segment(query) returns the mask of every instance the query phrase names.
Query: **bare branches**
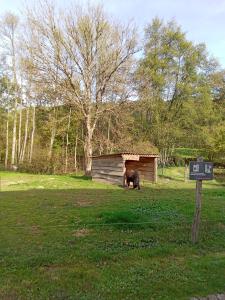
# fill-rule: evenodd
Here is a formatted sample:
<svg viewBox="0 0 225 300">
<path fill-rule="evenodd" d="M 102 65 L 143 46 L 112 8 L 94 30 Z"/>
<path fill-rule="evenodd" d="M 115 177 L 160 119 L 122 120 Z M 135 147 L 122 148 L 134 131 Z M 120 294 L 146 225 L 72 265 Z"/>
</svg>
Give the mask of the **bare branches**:
<svg viewBox="0 0 225 300">
<path fill-rule="evenodd" d="M 38 9 L 27 9 L 27 15 L 26 34 L 24 38 L 25 52 L 25 58 L 28 62 L 35 75 L 35 81 L 37 85 L 43 86 L 47 83 L 54 88 L 55 93 L 61 96 L 64 103 L 68 103 L 75 106 L 83 115 L 86 131 L 85 144 L 84 146 L 86 163 L 90 166 L 89 160 L 92 153 L 92 140 L 94 131 L 98 120 L 106 110 L 106 103 L 111 101 L 116 102 L 126 97 L 133 63 L 133 56 L 136 51 L 136 36 L 135 29 L 131 26 L 123 26 L 112 22 L 105 14 L 102 7 L 88 5 L 86 8 L 78 6 L 73 6 L 70 11 L 59 12 L 49 1 L 43 1 Z"/>
<path fill-rule="evenodd" d="M 33 65 L 41 79 L 52 77 L 52 79 L 58 77 L 61 81 L 65 81 L 66 87 L 70 89 L 69 93 L 74 95 L 74 103 L 82 107 L 85 112 L 87 107 L 95 103 L 101 103 L 107 100 L 107 96 L 113 93 L 114 86 L 111 81 L 115 81 L 116 74 L 123 70 L 124 77 L 127 77 L 132 63 L 132 57 L 136 50 L 136 36 L 133 28 L 113 24 L 106 18 L 101 7 L 89 7 L 85 10 L 80 7 L 76 7 L 73 11 L 64 13 L 59 21 L 57 13 L 54 9 L 48 2 L 43 2 L 41 8 L 45 10 L 41 13 L 36 10 L 28 10 L 27 26 L 28 30 L 25 42 L 28 53 Z M 58 72 L 56 77 L 56 71 Z"/>
</svg>

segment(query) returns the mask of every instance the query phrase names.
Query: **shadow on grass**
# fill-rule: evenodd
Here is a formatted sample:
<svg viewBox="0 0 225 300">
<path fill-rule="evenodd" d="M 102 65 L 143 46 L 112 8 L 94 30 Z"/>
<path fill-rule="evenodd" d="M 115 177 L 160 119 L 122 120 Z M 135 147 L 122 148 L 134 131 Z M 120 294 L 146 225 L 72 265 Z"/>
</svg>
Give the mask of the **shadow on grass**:
<svg viewBox="0 0 225 300">
<path fill-rule="evenodd" d="M 214 176 L 215 181 L 219 184 L 223 186 L 225 186 L 225 177 L 221 177 L 220 175 L 220 177 Z"/>
<path fill-rule="evenodd" d="M 88 181 L 92 180 L 92 177 L 91 176 L 81 175 L 70 175 L 70 177 L 74 179 L 85 180 L 90 180 Z"/>
<path fill-rule="evenodd" d="M 185 182 L 184 178 L 178 178 L 170 176 L 163 175 L 159 175 L 157 176 L 161 179 L 165 179 L 177 182 Z M 219 176 L 214 176 L 214 179 L 219 186 L 225 186 L 225 177 Z M 212 182 L 211 184 L 211 181 L 207 180 L 207 184 L 210 185 L 216 185 Z M 194 180 L 190 180 L 188 176 L 187 180 L 189 181 L 193 181 Z"/>
<path fill-rule="evenodd" d="M 66 189 L 32 189 L 24 191 L 1 191 L 0 196 L 0 258 L 2 258 L 1 270 L 2 278 L 0 292 L 0 299 L 19 299 L 20 295 L 24 295 L 24 299 L 29 299 L 32 292 L 36 299 L 96 299 L 100 297 L 104 299 L 121 299 L 121 293 L 129 298 L 146 299 L 155 292 L 154 299 L 188 299 L 194 294 L 204 293 L 206 286 L 211 284 L 215 290 L 221 291 L 224 286 L 224 249 L 225 245 L 224 234 L 225 230 L 224 215 L 224 205 L 220 197 L 211 201 L 211 197 L 216 188 L 208 189 L 211 195 L 204 195 L 203 210 L 199 245 L 193 246 L 190 242 L 191 223 L 194 211 L 194 190 L 186 187 L 182 189 L 171 188 L 157 189 L 153 187 L 144 187 L 140 191 L 129 189 L 105 188 L 102 184 L 102 189 L 94 187 Z M 138 286 L 135 296 L 129 290 L 134 286 Z M 177 285 L 180 291 L 185 287 L 182 296 L 177 295 Z M 218 191 L 225 196 L 225 189 L 218 186 Z M 193 277 L 195 282 L 203 283 L 193 289 Z M 79 176 L 70 176 L 79 180 L 90 180 Z M 117 294 L 111 294 L 118 289 L 119 281 L 121 288 Z M 149 289 L 145 295 L 141 293 L 140 287 L 144 290 Z M 79 294 L 74 294 L 74 283 Z M 10 294 L 15 287 L 16 295 Z M 154 284 L 149 285 L 149 277 Z M 63 288 L 59 295 L 59 287 Z"/>
<path fill-rule="evenodd" d="M 58 224 L 66 224 L 68 220 L 70 225 L 75 224 L 74 219 L 80 219 L 79 224 L 84 225 L 88 223 L 105 224 L 112 225 L 118 223 L 132 224 L 139 223 L 138 227 L 143 228 L 141 223 L 163 223 L 172 225 L 184 222 L 190 222 L 194 214 L 195 200 L 195 193 L 194 189 L 188 188 L 178 189 L 172 188 L 156 189 L 153 187 L 142 187 L 140 191 L 131 189 L 104 188 L 103 189 L 90 187 L 73 189 L 32 189 L 24 191 L 19 190 L 15 191 L 1 191 L 0 196 L 0 211 L 5 213 L 1 214 L 0 225 L 13 223 L 21 215 L 25 222 L 31 224 L 33 220 L 37 219 L 39 224 L 52 222 Z M 224 218 L 223 211 L 223 207 L 218 211 L 218 205 L 221 205 L 221 196 L 225 195 L 225 191 L 223 187 L 219 186 L 215 188 L 206 189 L 204 195 L 204 205 L 203 210 L 205 219 L 221 222 Z M 86 176 L 84 180 L 90 180 Z M 220 195 L 217 200 L 218 191 Z M 78 179 L 83 179 L 79 175 Z"/>
<path fill-rule="evenodd" d="M 208 180 L 207 183 L 208 186 L 212 186 L 220 188 L 224 187 L 222 188 L 224 189 L 225 184 L 224 180 L 222 181 L 218 180 L 214 178 L 214 179 L 215 182 Z M 204 184 L 206 181 L 203 181 Z M 216 185 L 215 183 L 216 182 Z"/>
<path fill-rule="evenodd" d="M 163 179 L 167 179 L 173 181 L 180 182 L 184 182 L 184 179 L 182 178 L 177 178 L 170 176 L 162 175 L 158 175 L 159 178 Z"/>
</svg>

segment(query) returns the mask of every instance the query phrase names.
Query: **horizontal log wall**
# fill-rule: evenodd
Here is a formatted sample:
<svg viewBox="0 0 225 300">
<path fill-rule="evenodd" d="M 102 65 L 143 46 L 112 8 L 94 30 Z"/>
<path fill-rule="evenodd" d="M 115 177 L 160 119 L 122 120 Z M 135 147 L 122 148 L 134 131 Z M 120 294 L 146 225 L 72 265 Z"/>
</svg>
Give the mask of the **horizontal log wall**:
<svg viewBox="0 0 225 300">
<path fill-rule="evenodd" d="M 108 182 L 121 185 L 123 184 L 123 177 L 124 173 L 123 171 L 124 165 L 122 157 L 111 157 L 107 158 L 93 158 L 92 167 L 92 176 L 93 180 L 105 182 Z"/>
<path fill-rule="evenodd" d="M 155 179 L 155 168 L 154 159 L 156 158 L 141 158 L 140 161 L 126 161 L 125 165 L 127 170 L 136 170 L 138 171 L 140 175 L 140 179 L 143 180 L 143 179 L 153 181 L 154 183 Z"/>
</svg>

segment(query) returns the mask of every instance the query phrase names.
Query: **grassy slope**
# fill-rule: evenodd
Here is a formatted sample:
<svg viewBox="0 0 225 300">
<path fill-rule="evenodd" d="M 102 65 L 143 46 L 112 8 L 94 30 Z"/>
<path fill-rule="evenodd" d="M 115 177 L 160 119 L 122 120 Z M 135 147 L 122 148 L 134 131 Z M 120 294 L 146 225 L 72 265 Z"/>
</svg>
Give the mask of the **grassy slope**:
<svg viewBox="0 0 225 300">
<path fill-rule="evenodd" d="M 0 299 L 147 299 L 188 299 L 192 296 L 209 294 L 225 291 L 225 192 L 223 180 L 204 183 L 202 221 L 200 243 L 194 247 L 190 242 L 190 232 L 194 209 L 194 182 L 183 183 L 183 168 L 165 170 L 158 185 L 144 183 L 144 187 L 139 191 L 127 190 L 114 186 L 94 183 L 81 177 L 36 175 L 1 172 L 0 215 Z"/>
</svg>

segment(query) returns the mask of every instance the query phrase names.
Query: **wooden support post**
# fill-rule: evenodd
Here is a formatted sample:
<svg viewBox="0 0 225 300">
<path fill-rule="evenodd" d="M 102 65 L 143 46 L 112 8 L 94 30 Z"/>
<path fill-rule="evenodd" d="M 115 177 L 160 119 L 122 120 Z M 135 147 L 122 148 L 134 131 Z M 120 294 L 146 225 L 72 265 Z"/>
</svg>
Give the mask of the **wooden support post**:
<svg viewBox="0 0 225 300">
<path fill-rule="evenodd" d="M 158 175 L 157 176 L 158 169 L 157 171 L 158 167 L 157 159 L 155 156 L 154 161 L 154 183 L 157 183 Z"/>
<path fill-rule="evenodd" d="M 202 198 L 202 180 L 197 180 L 196 183 L 196 206 L 194 219 L 192 227 L 192 240 L 193 244 L 197 243 L 198 239 L 200 223 L 201 214 Z M 202 158 L 198 158 L 197 160 L 198 162 L 202 162 L 203 160 Z"/>
<path fill-rule="evenodd" d="M 126 187 L 127 183 L 126 182 L 126 175 L 125 177 L 126 169 L 126 161 L 127 160 L 123 159 L 123 187 Z"/>
</svg>

